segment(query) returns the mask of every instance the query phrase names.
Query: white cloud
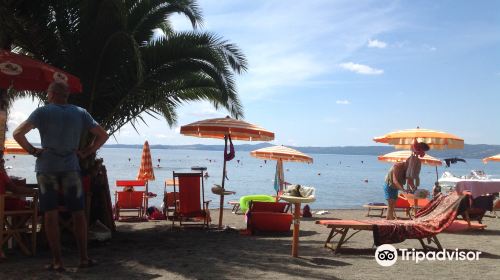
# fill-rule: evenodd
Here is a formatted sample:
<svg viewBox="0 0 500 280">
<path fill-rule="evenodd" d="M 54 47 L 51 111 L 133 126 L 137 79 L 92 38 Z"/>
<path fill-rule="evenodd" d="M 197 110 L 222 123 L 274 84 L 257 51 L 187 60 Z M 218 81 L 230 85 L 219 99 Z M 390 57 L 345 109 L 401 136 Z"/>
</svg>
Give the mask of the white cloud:
<svg viewBox="0 0 500 280">
<path fill-rule="evenodd" d="M 387 43 L 382 41 L 376 40 L 376 39 L 374 40 L 369 40 L 368 43 L 368 47 L 375 48 L 382 48 L 382 49 L 387 47 Z"/>
<path fill-rule="evenodd" d="M 344 105 L 348 105 L 351 104 L 349 100 L 338 100 L 337 99 L 336 104 Z"/>
<path fill-rule="evenodd" d="M 437 48 L 433 46 L 428 45 L 424 45 L 423 47 L 425 50 L 433 52 L 437 50 Z"/>
<path fill-rule="evenodd" d="M 373 68 L 367 65 L 359 64 L 351 62 L 346 62 L 348 63 L 343 63 L 339 64 L 340 67 L 346 70 L 360 74 L 371 75 L 380 75 L 384 73 L 384 70 L 380 69 Z"/>
<path fill-rule="evenodd" d="M 330 124 L 336 124 L 340 122 L 340 120 L 336 118 L 328 118 L 324 119 L 324 122 Z"/>
</svg>

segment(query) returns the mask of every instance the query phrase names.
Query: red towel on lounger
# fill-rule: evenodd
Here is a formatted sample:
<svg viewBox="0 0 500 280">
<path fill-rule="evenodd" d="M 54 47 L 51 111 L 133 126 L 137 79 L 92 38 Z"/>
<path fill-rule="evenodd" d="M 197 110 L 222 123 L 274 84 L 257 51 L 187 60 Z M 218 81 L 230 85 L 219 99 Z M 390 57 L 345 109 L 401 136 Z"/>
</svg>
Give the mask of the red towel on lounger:
<svg viewBox="0 0 500 280">
<path fill-rule="evenodd" d="M 414 220 L 384 220 L 370 221 L 374 226 L 373 234 L 375 245 L 399 243 L 407 239 L 414 239 L 430 237 L 439 233 L 451 224 L 457 215 L 458 208 L 463 196 L 456 193 L 452 193 L 446 196 L 442 195 L 434 199 L 426 206 L 419 211 Z"/>
</svg>

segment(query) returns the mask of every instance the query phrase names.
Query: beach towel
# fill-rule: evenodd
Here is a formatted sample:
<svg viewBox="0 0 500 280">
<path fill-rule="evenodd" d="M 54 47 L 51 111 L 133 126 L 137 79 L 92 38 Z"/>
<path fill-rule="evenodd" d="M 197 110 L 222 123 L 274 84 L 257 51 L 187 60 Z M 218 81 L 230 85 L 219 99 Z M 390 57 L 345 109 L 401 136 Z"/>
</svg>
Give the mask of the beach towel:
<svg viewBox="0 0 500 280">
<path fill-rule="evenodd" d="M 374 225 L 373 235 L 375 245 L 399 243 L 407 239 L 417 239 L 430 237 L 439 233 L 449 226 L 457 216 L 459 206 L 464 196 L 452 193 L 446 196 L 442 195 L 434 199 L 417 213 L 415 220 L 377 220 L 368 222 Z"/>
</svg>

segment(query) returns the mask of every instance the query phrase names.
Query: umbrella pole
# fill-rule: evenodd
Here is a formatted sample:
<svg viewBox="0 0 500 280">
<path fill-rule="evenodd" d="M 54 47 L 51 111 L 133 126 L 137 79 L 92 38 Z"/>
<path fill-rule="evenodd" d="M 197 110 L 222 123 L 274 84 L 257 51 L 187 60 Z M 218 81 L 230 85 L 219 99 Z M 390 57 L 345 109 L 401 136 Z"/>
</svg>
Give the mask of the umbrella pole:
<svg viewBox="0 0 500 280">
<path fill-rule="evenodd" d="M 279 175 L 280 191 L 283 191 L 284 189 L 285 183 L 284 179 L 283 166 L 283 161 L 282 159 L 278 159 L 279 169 Z"/>
<path fill-rule="evenodd" d="M 220 207 L 219 220 L 219 224 L 218 226 L 220 230 L 222 227 L 223 214 L 224 198 L 225 185 L 226 169 L 226 163 L 225 156 L 227 152 L 227 145 L 228 137 L 226 134 L 224 137 L 225 145 L 224 149 L 224 153 L 223 170 L 221 188 L 222 186 L 222 192 L 220 196 Z"/>
<path fill-rule="evenodd" d="M 438 174 L 438 170 L 437 166 L 435 166 L 436 174 L 436 181 L 437 183 L 439 179 Z"/>
</svg>

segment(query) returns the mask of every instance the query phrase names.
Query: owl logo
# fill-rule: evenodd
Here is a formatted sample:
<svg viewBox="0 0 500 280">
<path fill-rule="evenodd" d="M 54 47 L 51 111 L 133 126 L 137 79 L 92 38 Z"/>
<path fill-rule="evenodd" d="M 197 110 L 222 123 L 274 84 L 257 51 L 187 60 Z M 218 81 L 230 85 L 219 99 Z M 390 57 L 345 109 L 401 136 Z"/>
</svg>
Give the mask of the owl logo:
<svg viewBox="0 0 500 280">
<path fill-rule="evenodd" d="M 8 62 L 0 63 L 0 72 L 4 74 L 14 76 L 19 75 L 23 72 L 23 68 L 19 65 L 11 62 L 6 61 Z"/>
<path fill-rule="evenodd" d="M 55 72 L 53 75 L 54 81 L 58 81 L 67 83 L 68 79 L 67 75 L 64 74 L 60 72 Z"/>
</svg>

